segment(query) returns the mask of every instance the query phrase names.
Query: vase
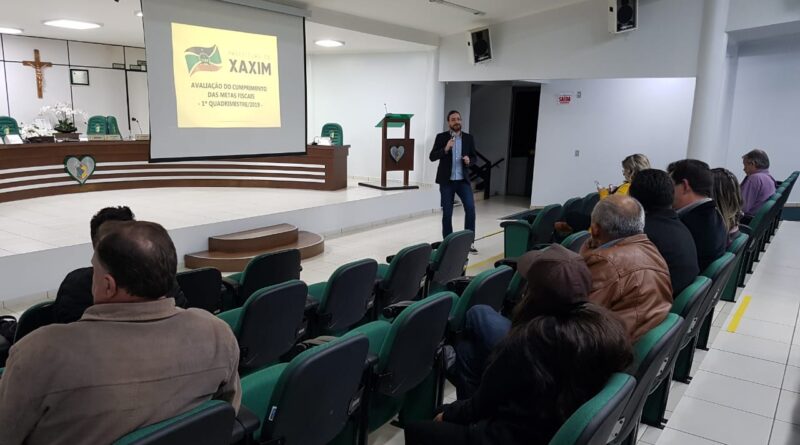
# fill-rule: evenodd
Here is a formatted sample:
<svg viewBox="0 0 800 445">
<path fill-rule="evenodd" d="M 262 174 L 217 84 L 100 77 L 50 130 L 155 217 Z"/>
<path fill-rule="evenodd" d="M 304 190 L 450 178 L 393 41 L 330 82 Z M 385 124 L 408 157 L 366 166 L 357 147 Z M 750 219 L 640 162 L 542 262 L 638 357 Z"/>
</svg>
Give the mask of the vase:
<svg viewBox="0 0 800 445">
<path fill-rule="evenodd" d="M 65 133 L 63 132 L 56 132 L 54 135 L 55 139 L 59 141 L 78 141 L 79 139 L 80 133 L 74 132 Z"/>
<path fill-rule="evenodd" d="M 55 142 L 55 140 L 54 136 L 36 136 L 34 137 L 30 137 L 26 139 L 27 142 L 32 143 L 51 143 Z"/>
</svg>

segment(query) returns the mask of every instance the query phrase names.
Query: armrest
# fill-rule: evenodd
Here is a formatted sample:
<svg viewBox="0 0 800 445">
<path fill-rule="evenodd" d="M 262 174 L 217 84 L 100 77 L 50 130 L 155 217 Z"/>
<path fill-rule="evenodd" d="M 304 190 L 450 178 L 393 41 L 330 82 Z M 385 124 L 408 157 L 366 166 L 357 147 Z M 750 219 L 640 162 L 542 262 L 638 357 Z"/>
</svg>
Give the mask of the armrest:
<svg viewBox="0 0 800 445">
<path fill-rule="evenodd" d="M 753 230 L 750 226 L 743 224 L 739 224 L 739 230 L 744 233 L 748 235 L 751 235 L 753 231 Z"/>
<path fill-rule="evenodd" d="M 260 425 L 260 419 L 244 405 L 241 404 L 234 423 L 230 443 L 233 444 L 238 443 L 250 436 L 257 430 Z"/>
<path fill-rule="evenodd" d="M 518 258 L 503 258 L 494 263 L 494 268 L 504 265 L 510 267 L 516 271 L 517 267 Z"/>
<path fill-rule="evenodd" d="M 393 259 L 396 255 L 390 255 L 386 257 L 386 263 L 389 264 L 391 263 Z"/>
<path fill-rule="evenodd" d="M 440 246 L 442 243 L 442 241 L 438 241 L 438 242 L 431 243 L 431 247 L 433 251 L 437 250 Z"/>
<path fill-rule="evenodd" d="M 378 362 L 379 361 L 379 357 L 375 354 L 369 353 L 366 358 L 365 364 L 365 368 L 371 368 L 375 366 Z"/>
<path fill-rule="evenodd" d="M 320 303 L 316 300 L 307 296 L 305 304 L 304 312 L 305 312 L 307 316 L 309 313 L 315 313 Z"/>
<path fill-rule="evenodd" d="M 402 301 L 397 303 L 387 306 L 383 309 L 382 314 L 385 318 L 389 319 L 393 319 L 397 317 L 401 312 L 415 302 L 413 301 Z"/>
<path fill-rule="evenodd" d="M 453 292 L 460 296 L 471 282 L 474 277 L 463 276 L 465 277 L 458 277 L 446 283 L 446 287 L 447 291 Z"/>
<path fill-rule="evenodd" d="M 241 284 L 236 281 L 232 280 L 227 277 L 222 277 L 222 284 L 226 289 L 227 290 L 231 292 L 235 295 L 238 294 L 239 289 L 240 285 Z"/>
<path fill-rule="evenodd" d="M 551 243 L 542 243 L 540 244 L 536 244 L 529 250 L 542 250 L 546 248 L 551 246 Z"/>
</svg>

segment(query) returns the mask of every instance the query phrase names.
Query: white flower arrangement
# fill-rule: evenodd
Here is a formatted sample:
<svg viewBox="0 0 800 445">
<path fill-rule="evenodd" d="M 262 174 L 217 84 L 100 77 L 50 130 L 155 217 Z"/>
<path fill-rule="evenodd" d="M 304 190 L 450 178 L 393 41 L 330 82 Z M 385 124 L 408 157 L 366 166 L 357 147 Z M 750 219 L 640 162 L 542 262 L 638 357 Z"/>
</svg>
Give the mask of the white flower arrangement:
<svg viewBox="0 0 800 445">
<path fill-rule="evenodd" d="M 21 123 L 20 128 L 20 134 L 24 139 L 28 139 L 36 137 L 49 137 L 53 135 L 54 131 L 51 129 L 43 127 L 35 123 L 29 124 Z"/>
<path fill-rule="evenodd" d="M 59 132 L 68 133 L 75 132 L 78 128 L 75 126 L 76 118 L 80 117 L 84 123 L 87 119 L 87 114 L 80 110 L 74 109 L 67 104 L 62 102 L 59 102 L 52 106 L 48 105 L 41 108 L 39 115 L 46 117 L 52 121 L 56 120 L 56 125 L 54 125 L 54 129 Z"/>
</svg>

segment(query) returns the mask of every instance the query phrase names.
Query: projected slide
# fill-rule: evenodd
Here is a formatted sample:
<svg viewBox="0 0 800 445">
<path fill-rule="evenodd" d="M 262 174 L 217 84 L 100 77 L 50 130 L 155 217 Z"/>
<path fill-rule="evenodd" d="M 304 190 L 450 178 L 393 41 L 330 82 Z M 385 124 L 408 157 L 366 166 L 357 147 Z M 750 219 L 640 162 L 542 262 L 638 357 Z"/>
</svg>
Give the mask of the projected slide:
<svg viewBox="0 0 800 445">
<path fill-rule="evenodd" d="M 179 128 L 272 128 L 281 126 L 277 37 L 183 24 L 172 23 L 173 66 L 177 108 L 177 122 Z"/>
</svg>

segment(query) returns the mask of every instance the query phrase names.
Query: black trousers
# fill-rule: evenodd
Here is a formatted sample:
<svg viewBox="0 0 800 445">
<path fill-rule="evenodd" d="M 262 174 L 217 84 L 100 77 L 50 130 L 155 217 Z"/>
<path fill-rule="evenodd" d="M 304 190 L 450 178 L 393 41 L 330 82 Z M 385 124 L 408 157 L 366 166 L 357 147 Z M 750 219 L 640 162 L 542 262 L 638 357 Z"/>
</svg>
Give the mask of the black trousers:
<svg viewBox="0 0 800 445">
<path fill-rule="evenodd" d="M 405 445 L 476 445 L 480 444 L 480 434 L 478 429 L 478 425 L 462 425 L 446 422 L 424 421 L 410 422 L 405 428 Z"/>
</svg>

